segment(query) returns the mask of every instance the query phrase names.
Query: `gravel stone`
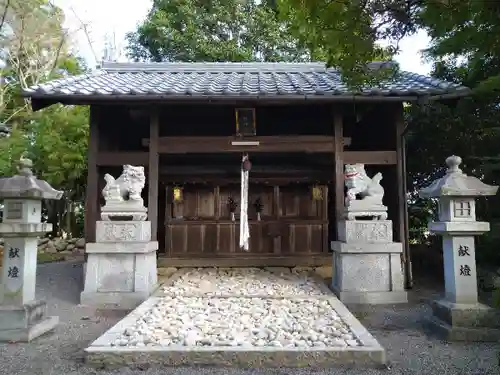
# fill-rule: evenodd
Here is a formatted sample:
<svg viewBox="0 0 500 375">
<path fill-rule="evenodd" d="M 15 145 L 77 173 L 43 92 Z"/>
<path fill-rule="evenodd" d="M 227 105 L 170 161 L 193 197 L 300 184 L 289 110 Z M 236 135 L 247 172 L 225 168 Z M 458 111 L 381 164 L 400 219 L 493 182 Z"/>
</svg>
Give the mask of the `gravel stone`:
<svg viewBox="0 0 500 375">
<path fill-rule="evenodd" d="M 84 348 L 118 322 L 126 314 L 113 312 L 97 312 L 77 304 L 82 286 L 81 264 L 66 262 L 38 265 L 36 297 L 47 301 L 50 315 L 59 315 L 60 323 L 54 333 L 43 336 L 30 343 L 0 343 L 0 375 L 31 375 L 35 374 L 58 375 L 283 375 L 445 375 L 498 375 L 498 343 L 447 343 L 434 337 L 425 335 L 422 325 L 422 318 L 430 313 L 428 307 L 421 302 L 422 298 L 434 297 L 434 290 L 429 288 L 409 292 L 414 302 L 408 305 L 367 307 L 366 310 L 355 314 L 386 350 L 391 364 L 391 370 L 333 368 L 323 369 L 250 369 L 178 367 L 172 368 L 150 368 L 138 369 L 122 368 L 114 370 L 102 370 L 89 367 L 84 364 Z M 340 344 L 346 346 L 345 340 L 333 341 L 330 345 Z M 167 346 L 169 340 L 165 339 L 162 345 Z"/>
<path fill-rule="evenodd" d="M 171 284 L 163 288 L 164 293 L 170 295 L 195 295 L 218 296 L 233 296 L 237 295 L 254 296 L 317 296 L 326 294 L 320 286 L 307 272 L 289 273 L 274 273 L 267 270 L 256 268 L 200 268 L 191 270 L 174 280 Z"/>
<path fill-rule="evenodd" d="M 341 346 L 356 346 L 360 345 L 348 327 L 334 310 L 327 300 L 301 300 L 234 297 L 230 298 L 172 296 L 165 296 L 150 310 L 137 320 L 134 326 L 126 328 L 118 340 L 118 346 L 127 341 L 127 347 L 137 347 L 149 343 L 155 346 L 162 346 L 162 340 L 168 340 L 168 346 L 184 346 L 188 347 L 205 346 L 221 346 L 290 347 L 294 346 L 307 347 L 325 347 L 342 340 Z"/>
</svg>

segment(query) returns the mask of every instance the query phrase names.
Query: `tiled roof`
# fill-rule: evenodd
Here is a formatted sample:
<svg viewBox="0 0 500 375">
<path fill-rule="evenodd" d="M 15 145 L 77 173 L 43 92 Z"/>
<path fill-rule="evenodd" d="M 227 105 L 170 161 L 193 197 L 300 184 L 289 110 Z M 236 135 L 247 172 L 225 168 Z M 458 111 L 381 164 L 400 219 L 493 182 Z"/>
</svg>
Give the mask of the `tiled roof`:
<svg viewBox="0 0 500 375">
<path fill-rule="evenodd" d="M 59 79 L 29 88 L 23 92 L 24 96 L 41 99 L 88 98 L 102 99 L 123 98 L 197 98 L 280 98 L 284 97 L 292 99 L 338 98 L 358 96 L 397 97 L 403 98 L 425 96 L 437 97 L 466 95 L 470 89 L 459 85 L 407 72 L 401 72 L 396 79 L 382 83 L 380 87 L 366 88 L 360 92 L 353 92 L 342 81 L 339 72 L 333 69 L 326 69 L 324 64 L 316 63 L 104 63 L 101 68 L 92 73 L 73 77 Z M 371 63 L 370 68 L 379 68 L 384 63 Z"/>
</svg>

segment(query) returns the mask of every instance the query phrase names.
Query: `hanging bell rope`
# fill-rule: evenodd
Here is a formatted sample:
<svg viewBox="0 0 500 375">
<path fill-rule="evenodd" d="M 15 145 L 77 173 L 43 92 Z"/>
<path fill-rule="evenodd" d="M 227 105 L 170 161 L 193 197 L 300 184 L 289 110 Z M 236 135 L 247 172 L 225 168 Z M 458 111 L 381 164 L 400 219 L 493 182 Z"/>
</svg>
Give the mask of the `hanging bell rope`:
<svg viewBox="0 0 500 375">
<path fill-rule="evenodd" d="M 246 251 L 250 250 L 249 249 L 249 240 L 250 236 L 248 218 L 248 200 L 249 178 L 249 172 L 251 168 L 251 163 L 247 154 L 245 154 L 242 159 L 241 174 L 241 190 L 240 213 L 240 247 Z"/>
</svg>

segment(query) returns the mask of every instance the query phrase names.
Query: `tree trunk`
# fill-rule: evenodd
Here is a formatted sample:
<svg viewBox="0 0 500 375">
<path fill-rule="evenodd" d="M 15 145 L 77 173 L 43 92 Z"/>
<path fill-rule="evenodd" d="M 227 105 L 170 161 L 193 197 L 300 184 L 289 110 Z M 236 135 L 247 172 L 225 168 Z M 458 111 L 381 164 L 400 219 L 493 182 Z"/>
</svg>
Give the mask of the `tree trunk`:
<svg viewBox="0 0 500 375">
<path fill-rule="evenodd" d="M 71 200 L 67 199 L 66 202 L 66 215 L 65 219 L 66 223 L 66 227 L 65 229 L 69 238 L 73 237 L 72 225 L 73 209 L 73 204 Z"/>
</svg>

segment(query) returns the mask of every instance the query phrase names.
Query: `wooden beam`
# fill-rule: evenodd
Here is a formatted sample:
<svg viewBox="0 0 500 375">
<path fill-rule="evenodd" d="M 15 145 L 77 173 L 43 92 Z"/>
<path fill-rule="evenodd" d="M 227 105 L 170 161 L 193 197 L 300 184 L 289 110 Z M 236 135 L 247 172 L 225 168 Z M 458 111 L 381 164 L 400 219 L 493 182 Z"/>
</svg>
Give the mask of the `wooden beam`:
<svg viewBox="0 0 500 375">
<path fill-rule="evenodd" d="M 159 140 L 159 152 L 170 154 L 205 153 L 216 153 L 269 152 L 297 152 L 320 153 L 331 153 L 335 151 L 333 145 L 334 141 L 333 136 L 306 136 L 284 135 L 282 136 L 260 136 L 246 138 L 244 141 L 258 142 L 258 145 L 233 145 L 232 142 L 238 142 L 243 140 L 232 136 L 228 137 L 161 137 Z M 350 145 L 352 138 L 343 138 L 344 145 Z M 142 140 L 142 144 L 147 147 L 150 140 L 146 138 Z"/>
<path fill-rule="evenodd" d="M 212 185 L 217 184 L 221 186 L 239 184 L 241 179 L 237 177 L 213 176 L 185 176 L 162 175 L 161 180 L 163 183 L 172 184 L 189 184 Z M 300 176 L 274 177 L 252 176 L 250 183 L 253 184 L 258 184 L 271 186 L 274 185 L 287 185 L 296 183 L 299 184 L 326 184 L 332 182 L 332 178 L 326 175 L 324 176 Z"/>
<path fill-rule="evenodd" d="M 396 132 L 397 171 L 398 187 L 398 223 L 400 236 L 400 240 L 403 246 L 402 260 L 404 268 L 405 282 L 407 288 L 413 288 L 413 283 L 411 257 L 409 245 L 409 224 L 407 198 L 406 167 L 406 154 L 404 138 L 405 129 L 405 125 L 403 113 L 404 110 L 403 105 L 397 105 L 395 114 Z"/>
<path fill-rule="evenodd" d="M 232 167 L 216 165 L 207 167 L 190 165 L 186 166 L 179 166 L 171 165 L 169 166 L 161 166 L 160 171 L 161 181 L 167 183 L 220 183 L 222 184 L 239 183 L 241 178 L 238 166 L 232 166 Z M 253 164 L 251 174 L 251 183 L 265 183 L 271 185 L 275 184 L 304 183 L 327 183 L 332 180 L 331 170 L 332 166 L 311 169 L 294 167 L 289 165 L 273 165 L 261 166 Z"/>
<path fill-rule="evenodd" d="M 276 177 L 281 176 L 285 177 L 292 176 L 314 176 L 323 175 L 329 177 L 327 173 L 331 167 L 331 163 L 329 166 L 313 167 L 299 167 L 288 164 L 284 165 L 275 164 L 271 165 L 265 165 L 253 164 L 251 170 L 252 176 L 263 176 Z M 212 165 L 208 166 L 202 165 L 187 165 L 183 166 L 175 165 L 165 165 L 160 168 L 160 174 L 173 175 L 190 175 L 211 176 L 215 175 L 232 176 L 240 178 L 240 164 L 236 165 Z"/>
<path fill-rule="evenodd" d="M 343 121 L 342 112 L 340 112 L 334 107 L 333 119 L 334 133 L 334 140 L 333 144 L 334 148 L 333 154 L 334 154 L 334 163 L 335 168 L 334 173 L 335 189 L 334 187 L 335 211 L 335 218 L 334 216 L 336 231 L 337 231 L 337 224 L 343 215 L 344 205 L 344 164 L 348 162 L 344 160 L 346 152 L 344 152 L 344 143 L 340 142 L 339 140 L 343 139 Z M 335 238 L 337 238 L 337 232 L 335 234 Z"/>
<path fill-rule="evenodd" d="M 361 163 L 367 165 L 396 165 L 398 161 L 398 156 L 397 151 L 344 151 L 344 164 L 352 164 Z"/>
<path fill-rule="evenodd" d="M 125 151 L 116 151 L 114 152 L 102 151 L 97 153 L 96 159 L 97 165 L 102 166 L 122 166 L 126 164 L 137 166 L 149 166 L 149 153 L 146 151 L 139 151 L 135 152 Z"/>
<path fill-rule="evenodd" d="M 149 157 L 148 190 L 148 219 L 151 223 L 151 241 L 157 241 L 158 217 L 159 170 L 159 154 L 158 150 L 159 130 L 159 116 L 157 108 L 151 111 L 150 126 L 150 137 L 151 141 L 149 144 Z"/>
<path fill-rule="evenodd" d="M 306 266 L 311 267 L 328 266 L 332 265 L 332 254 L 317 253 L 319 254 L 295 255 L 287 255 L 261 254 L 237 256 L 229 256 L 224 257 L 220 256 L 173 257 L 164 256 L 162 255 L 158 257 L 158 268 L 169 267 L 267 267 L 283 267 Z"/>
<path fill-rule="evenodd" d="M 96 230 L 96 220 L 98 219 L 99 211 L 98 176 L 98 171 L 97 156 L 99 144 L 99 112 L 97 106 L 90 106 L 89 138 L 87 168 L 87 183 L 86 187 L 84 231 L 85 241 L 87 243 L 95 242 Z"/>
</svg>

